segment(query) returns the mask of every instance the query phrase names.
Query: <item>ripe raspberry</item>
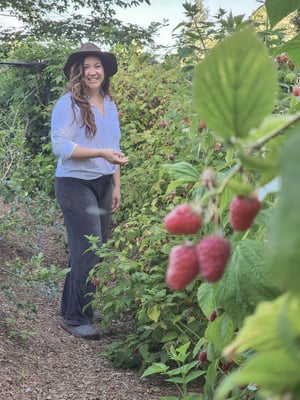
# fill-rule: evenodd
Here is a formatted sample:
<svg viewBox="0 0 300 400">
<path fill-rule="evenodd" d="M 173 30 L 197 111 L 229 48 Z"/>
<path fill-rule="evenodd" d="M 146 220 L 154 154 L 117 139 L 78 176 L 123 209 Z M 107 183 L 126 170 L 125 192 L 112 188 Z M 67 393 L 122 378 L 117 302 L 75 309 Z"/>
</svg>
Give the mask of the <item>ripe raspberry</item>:
<svg viewBox="0 0 300 400">
<path fill-rule="evenodd" d="M 212 236 L 206 236 L 200 241 L 196 247 L 196 251 L 198 256 L 200 271 L 203 279 L 211 282 L 215 282 L 219 280 L 223 275 L 226 265 L 230 255 L 230 243 L 228 240 L 217 235 Z"/>
<path fill-rule="evenodd" d="M 166 274 L 166 281 L 170 288 L 177 290 L 182 290 L 190 283 L 194 280 L 199 273 L 199 269 L 198 260 L 196 252 L 195 247 L 190 245 L 177 245 L 172 248 L 170 253 L 169 258 L 168 266 Z"/>
<path fill-rule="evenodd" d="M 293 87 L 292 91 L 292 95 L 296 97 L 298 97 L 300 94 L 300 88 L 298 86 L 294 86 L 296 87 Z"/>
<path fill-rule="evenodd" d="M 244 231 L 250 228 L 256 216 L 260 209 L 261 203 L 257 197 L 252 195 L 252 197 L 238 196 L 234 196 L 230 204 L 230 222 L 232 227 L 234 231 Z"/>
<path fill-rule="evenodd" d="M 191 205 L 185 203 L 177 206 L 168 214 L 165 216 L 164 221 L 165 228 L 171 233 L 176 234 L 192 234 L 197 233 L 201 226 L 201 213 L 193 209 Z"/>
</svg>

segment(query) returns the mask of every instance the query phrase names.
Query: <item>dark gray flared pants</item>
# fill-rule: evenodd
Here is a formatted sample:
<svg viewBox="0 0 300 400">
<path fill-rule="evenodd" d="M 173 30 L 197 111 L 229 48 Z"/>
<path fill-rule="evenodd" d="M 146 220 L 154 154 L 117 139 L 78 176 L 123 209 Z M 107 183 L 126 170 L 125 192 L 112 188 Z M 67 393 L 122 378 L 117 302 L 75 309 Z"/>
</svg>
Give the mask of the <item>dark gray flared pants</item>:
<svg viewBox="0 0 300 400">
<path fill-rule="evenodd" d="M 61 305 L 61 314 L 67 324 L 72 325 L 78 325 L 91 324 L 91 320 L 93 315 L 93 311 L 91 307 L 85 307 L 92 299 L 95 288 L 92 284 L 86 282 L 89 272 L 95 265 L 101 261 L 92 251 L 86 251 L 90 246 L 88 239 L 84 236 L 96 236 L 99 240 L 99 246 L 108 240 L 110 227 L 110 213 L 112 201 L 112 176 L 108 175 L 92 180 L 84 180 L 76 178 L 64 177 L 55 177 L 55 195 L 63 214 L 67 235 L 69 250 L 69 263 L 70 271 L 66 276 L 63 291 Z"/>
</svg>

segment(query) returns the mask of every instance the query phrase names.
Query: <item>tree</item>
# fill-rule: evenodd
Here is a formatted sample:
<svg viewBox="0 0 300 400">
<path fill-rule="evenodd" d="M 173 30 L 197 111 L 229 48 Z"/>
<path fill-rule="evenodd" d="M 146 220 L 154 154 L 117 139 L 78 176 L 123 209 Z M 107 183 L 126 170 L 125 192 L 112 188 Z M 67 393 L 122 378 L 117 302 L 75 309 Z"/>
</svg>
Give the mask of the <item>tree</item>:
<svg viewBox="0 0 300 400">
<path fill-rule="evenodd" d="M 116 7 L 126 8 L 130 7 L 137 6 L 143 3 L 150 5 L 150 0 L 105 0 L 101 1 L 97 0 L 61 0 L 57 1 L 49 0 L 29 0 L 25 2 L 22 0 L 0 0 L 0 11 L 2 11 L 2 16 L 14 16 L 21 24 L 21 28 L 15 29 L 17 27 L 0 29 L 0 42 L 11 43 L 16 40 L 24 39 L 30 37 L 39 38 L 45 40 L 60 39 L 64 39 L 76 42 L 80 42 L 83 38 L 93 41 L 101 41 L 109 45 L 117 43 L 129 44 L 134 40 L 143 45 L 147 44 L 154 45 L 153 36 L 164 23 L 152 22 L 147 29 L 142 28 L 136 24 L 125 24 L 116 18 Z"/>
</svg>

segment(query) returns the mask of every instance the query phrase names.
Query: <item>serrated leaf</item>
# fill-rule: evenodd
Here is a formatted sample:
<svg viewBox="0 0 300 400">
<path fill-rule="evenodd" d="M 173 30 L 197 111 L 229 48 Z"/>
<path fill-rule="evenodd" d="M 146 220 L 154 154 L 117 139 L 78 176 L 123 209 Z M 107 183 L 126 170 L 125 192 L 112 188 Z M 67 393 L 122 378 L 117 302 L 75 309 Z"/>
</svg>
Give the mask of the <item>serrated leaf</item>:
<svg viewBox="0 0 300 400">
<path fill-rule="evenodd" d="M 208 319 L 213 311 L 217 309 L 216 301 L 215 299 L 214 286 L 207 282 L 203 282 L 198 289 L 197 295 L 197 299 L 199 306 L 204 314 Z"/>
<path fill-rule="evenodd" d="M 235 33 L 216 46 L 206 58 L 195 69 L 193 84 L 193 94 L 195 106 L 200 115 L 206 122 L 209 128 L 213 130 L 218 136 L 228 139 L 235 137 L 246 137 L 250 130 L 258 126 L 273 109 L 275 102 L 277 83 L 277 74 L 276 69 L 268 56 L 266 47 L 253 31 L 249 28 Z"/>
<path fill-rule="evenodd" d="M 189 183 L 193 183 L 197 182 L 200 178 L 200 173 L 195 167 L 190 164 L 186 162 L 177 162 L 179 163 L 169 164 L 163 164 L 161 168 L 168 172 L 173 178 L 182 182 Z"/>
<path fill-rule="evenodd" d="M 153 305 L 155 306 L 150 307 L 147 309 L 147 313 L 148 317 L 156 323 L 157 323 L 160 315 L 160 310 L 158 305 Z"/>
<path fill-rule="evenodd" d="M 244 383 L 253 382 L 258 386 L 266 393 L 268 392 L 274 394 L 285 393 L 287 392 L 292 393 L 300 383 L 300 365 L 282 349 L 278 350 L 256 355 L 247 362 L 234 377 L 234 381 L 235 385 Z M 217 392 L 216 400 L 220 398 L 219 393 L 222 389 L 222 384 Z"/>
<path fill-rule="evenodd" d="M 224 313 L 214 321 L 210 325 L 209 323 L 206 330 L 205 335 L 213 344 L 216 350 L 221 353 L 224 347 L 228 345 L 232 340 L 234 332 L 234 327 L 232 322 L 228 315 Z"/>
<path fill-rule="evenodd" d="M 300 8 L 300 1 L 298 0 L 266 0 L 265 5 L 269 20 L 270 20 L 270 24 L 271 28 L 273 27 L 280 21 L 292 12 L 299 8 Z"/>
<path fill-rule="evenodd" d="M 300 124 L 299 122 L 291 128 L 291 136 L 284 147 L 281 163 L 281 188 L 275 213 L 270 234 L 270 254 L 268 266 L 269 275 L 271 280 L 286 290 L 290 290 L 298 294 L 300 285 L 300 272 L 299 268 L 300 262 L 300 214 L 299 210 L 300 188 L 298 184 L 300 181 L 300 170 L 299 166 L 300 154 L 300 136 L 299 132 Z"/>
<path fill-rule="evenodd" d="M 154 363 L 144 371 L 141 377 L 142 378 L 150 375 L 159 373 L 162 374 L 167 372 L 169 368 L 168 366 L 162 363 Z"/>
<path fill-rule="evenodd" d="M 284 343 L 277 330 L 278 319 L 282 306 L 286 299 L 286 295 L 282 295 L 273 301 L 265 301 L 259 303 L 253 315 L 248 316 L 245 320 L 243 325 L 234 341 L 224 349 L 223 354 L 227 357 L 231 357 L 236 354 L 251 349 L 258 351 L 267 351 L 282 347 Z"/>
<path fill-rule="evenodd" d="M 223 277 L 217 284 L 216 299 L 218 307 L 224 308 L 236 325 L 240 326 L 244 318 L 253 312 L 256 306 L 260 301 L 273 299 L 279 294 L 279 290 L 271 284 L 265 270 L 265 248 L 263 244 L 257 241 L 246 239 L 241 241 L 233 248 L 231 258 Z"/>
<path fill-rule="evenodd" d="M 278 395 L 278 394 L 287 392 L 292 393 L 294 389 L 296 389 L 300 382 L 300 365 L 282 349 L 271 351 L 263 354 L 259 354 L 255 356 L 236 372 L 225 378 L 217 389 L 215 395 L 214 400 L 223 400 L 230 391 L 236 386 L 253 382 L 260 387 L 262 391 Z"/>
</svg>

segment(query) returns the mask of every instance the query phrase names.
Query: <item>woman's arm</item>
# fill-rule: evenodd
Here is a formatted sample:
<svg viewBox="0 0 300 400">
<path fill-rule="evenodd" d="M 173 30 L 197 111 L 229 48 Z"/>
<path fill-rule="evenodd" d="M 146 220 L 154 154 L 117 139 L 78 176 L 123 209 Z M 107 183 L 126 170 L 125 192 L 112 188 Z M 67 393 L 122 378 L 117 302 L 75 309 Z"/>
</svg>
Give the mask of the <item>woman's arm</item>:
<svg viewBox="0 0 300 400">
<path fill-rule="evenodd" d="M 94 158 L 101 157 L 105 159 L 109 162 L 113 164 L 117 164 L 122 165 L 126 164 L 128 161 L 128 157 L 125 157 L 123 153 L 121 151 L 110 149 L 97 149 L 93 148 L 83 147 L 79 145 L 76 145 L 71 155 L 71 158 L 76 159 L 90 158 Z"/>
<path fill-rule="evenodd" d="M 117 210 L 120 206 L 121 202 L 121 198 L 120 181 L 120 166 L 118 166 L 114 174 L 113 175 L 113 184 L 112 201 L 111 212 L 113 212 Z"/>
</svg>

